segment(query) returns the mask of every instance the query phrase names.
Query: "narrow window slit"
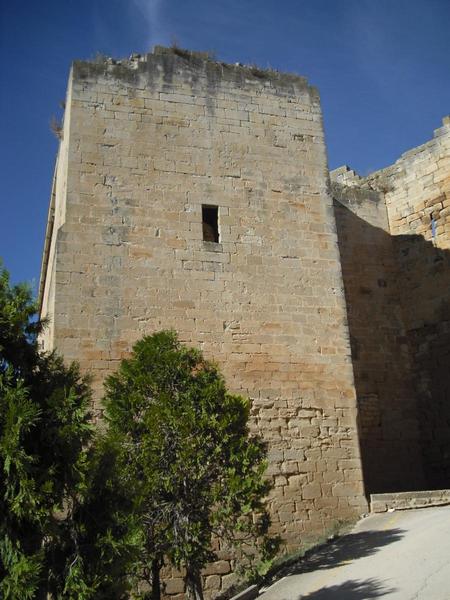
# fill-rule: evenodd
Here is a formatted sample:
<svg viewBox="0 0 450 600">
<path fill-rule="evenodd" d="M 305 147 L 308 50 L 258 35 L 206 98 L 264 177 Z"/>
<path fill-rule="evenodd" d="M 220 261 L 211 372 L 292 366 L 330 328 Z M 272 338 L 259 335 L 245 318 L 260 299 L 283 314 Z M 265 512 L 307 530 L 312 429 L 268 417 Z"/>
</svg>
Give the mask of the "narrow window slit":
<svg viewBox="0 0 450 600">
<path fill-rule="evenodd" d="M 203 237 L 203 241 L 219 243 L 218 213 L 218 207 L 209 205 L 202 205 L 202 217 Z"/>
</svg>

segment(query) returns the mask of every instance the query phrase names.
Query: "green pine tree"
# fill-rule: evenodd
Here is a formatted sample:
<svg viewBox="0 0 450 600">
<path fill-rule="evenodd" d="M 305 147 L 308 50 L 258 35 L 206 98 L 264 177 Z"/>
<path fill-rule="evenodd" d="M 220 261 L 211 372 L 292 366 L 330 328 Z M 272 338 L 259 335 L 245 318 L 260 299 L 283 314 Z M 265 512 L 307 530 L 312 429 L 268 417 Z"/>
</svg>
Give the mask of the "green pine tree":
<svg viewBox="0 0 450 600">
<path fill-rule="evenodd" d="M 116 450 L 95 436 L 89 413 L 90 388 L 75 364 L 67 366 L 55 353 L 43 354 L 38 351 L 37 337 L 44 325 L 36 317 L 36 306 L 26 285 L 11 286 L 7 272 L 0 266 L 0 597 L 9 600 L 47 599 L 49 593 L 52 598 L 86 600 L 92 598 L 124 598 L 130 585 L 131 565 L 140 543 L 139 532 L 134 525 L 131 505 L 116 478 Z"/>
<path fill-rule="evenodd" d="M 66 600 L 115 600 L 128 599 L 130 591 L 137 578 L 137 564 L 142 545 L 142 535 L 134 508 L 133 497 L 124 486 L 120 474 L 118 459 L 121 450 L 112 441 L 99 433 L 89 449 L 84 493 L 79 497 L 69 518 L 64 521 L 60 537 L 53 547 L 52 563 L 55 575 L 50 591 L 54 597 Z"/>
<path fill-rule="evenodd" d="M 0 272 L 0 542 L 0 595 L 8 599 L 45 598 L 47 591 L 47 577 L 52 568 L 49 551 L 65 520 L 61 515 L 70 515 L 78 494 L 82 492 L 85 474 L 86 446 L 92 435 L 88 411 L 90 396 L 89 386 L 80 376 L 76 364 L 66 367 L 56 354 L 43 355 L 38 352 L 37 337 L 43 326 L 36 318 L 36 308 L 29 289 L 26 285 L 10 286 L 8 273 L 1 267 Z"/>
<path fill-rule="evenodd" d="M 205 360 L 199 351 L 180 345 L 175 332 L 163 331 L 140 340 L 134 347 L 132 358 L 122 361 L 119 371 L 107 379 L 105 403 L 110 438 L 120 447 L 123 478 L 134 498 L 136 510 L 140 517 L 144 539 L 144 550 L 140 558 L 141 574 L 152 584 L 152 599 L 160 595 L 159 571 L 165 559 L 186 570 L 186 592 L 188 598 L 202 599 L 201 569 L 216 557 L 212 548 L 214 537 L 250 548 L 253 554 L 256 544 L 264 554 L 275 548 L 266 534 L 269 522 L 263 501 L 270 487 L 264 477 L 266 448 L 260 437 L 250 435 L 248 427 L 249 400 L 227 392 L 224 381 L 216 366 Z"/>
</svg>

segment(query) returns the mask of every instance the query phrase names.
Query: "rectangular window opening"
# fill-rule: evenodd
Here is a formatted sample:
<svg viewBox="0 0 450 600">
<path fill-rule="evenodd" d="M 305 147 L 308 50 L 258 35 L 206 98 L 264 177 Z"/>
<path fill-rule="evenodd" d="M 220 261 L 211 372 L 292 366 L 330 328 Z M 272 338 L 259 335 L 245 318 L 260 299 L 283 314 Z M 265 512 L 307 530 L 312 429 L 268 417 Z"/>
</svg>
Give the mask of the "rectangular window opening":
<svg viewBox="0 0 450 600">
<path fill-rule="evenodd" d="M 209 205 L 202 205 L 202 219 L 203 237 L 203 241 L 219 243 L 218 211 L 218 207 Z"/>
</svg>

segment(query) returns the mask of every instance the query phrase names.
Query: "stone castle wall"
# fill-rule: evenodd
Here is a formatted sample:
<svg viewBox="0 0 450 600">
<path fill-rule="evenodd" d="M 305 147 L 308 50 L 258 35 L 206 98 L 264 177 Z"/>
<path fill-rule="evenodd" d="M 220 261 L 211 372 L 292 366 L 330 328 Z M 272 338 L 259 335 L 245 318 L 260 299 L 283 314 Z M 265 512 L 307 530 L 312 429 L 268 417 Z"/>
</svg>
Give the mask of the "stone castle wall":
<svg viewBox="0 0 450 600">
<path fill-rule="evenodd" d="M 335 210 L 346 297 L 358 407 L 358 419 L 364 477 L 366 490 L 382 492 L 419 489 L 424 485 L 416 395 L 412 383 L 412 372 L 400 301 L 401 291 L 398 284 L 398 269 L 393 239 L 390 234 L 383 194 L 370 189 L 332 183 L 332 190 L 335 201 Z"/>
<path fill-rule="evenodd" d="M 447 117 L 431 141 L 405 154 L 385 174 L 389 187 L 385 197 L 391 230 L 395 238 L 399 269 L 399 284 L 402 290 L 402 307 L 405 326 L 414 365 L 414 383 L 418 396 L 424 466 L 427 477 L 427 486 L 433 489 L 448 486 L 450 481 L 450 118 Z"/>
<path fill-rule="evenodd" d="M 56 281 L 64 281 L 65 276 L 60 272 L 56 273 L 57 245 L 58 233 L 64 225 L 66 213 L 66 201 L 68 193 L 68 174 L 69 156 L 72 151 L 70 145 L 71 139 L 70 135 L 71 129 L 71 111 L 66 111 L 63 126 L 60 135 L 60 143 L 53 177 L 42 263 L 39 292 L 40 314 L 48 317 L 49 321 L 40 338 L 40 343 L 44 349 L 53 349 L 54 341 Z M 66 100 L 67 106 L 72 104 L 72 86 L 71 79 L 69 79 Z"/>
<path fill-rule="evenodd" d="M 42 315 L 51 321 L 44 343 L 46 349 L 55 348 L 93 374 L 96 396 L 100 398 L 102 382 L 140 337 L 163 328 L 175 328 L 182 341 L 200 348 L 221 366 L 229 388 L 252 398 L 252 427 L 270 443 L 268 476 L 275 482 L 269 500 L 274 532 L 282 536 L 287 550 L 297 548 L 303 534 L 321 532 L 335 520 L 352 518 L 366 510 L 356 421 L 356 401 L 344 294 L 332 201 L 330 196 L 319 96 L 303 78 L 216 63 L 198 55 L 159 49 L 153 54 L 121 62 L 75 63 L 71 75 L 62 144 L 55 176 L 54 198 L 42 275 Z M 220 235 L 219 243 L 202 240 L 202 205 L 217 205 Z M 220 565 L 209 567 L 207 587 L 211 596 L 227 585 L 229 554 L 219 551 Z"/>
<path fill-rule="evenodd" d="M 365 418 L 364 399 L 368 390 L 383 387 L 382 392 L 372 397 L 368 406 L 375 416 L 377 409 L 370 404 L 384 404 L 382 420 L 389 421 L 391 430 L 400 447 L 395 450 L 386 443 L 386 437 L 380 436 L 380 426 L 373 425 L 367 433 L 361 427 L 361 442 L 366 481 L 369 491 L 392 491 L 397 475 L 390 482 L 390 474 L 400 469 L 397 489 L 414 489 L 412 485 L 431 488 L 448 487 L 450 479 L 450 190 L 450 120 L 447 116 L 431 141 L 406 153 L 393 165 L 362 178 L 347 168 L 338 169 L 332 173 L 334 195 L 337 200 L 337 221 L 349 315 L 350 334 L 356 338 L 362 360 L 354 354 L 355 379 L 359 398 L 359 416 L 361 425 Z M 376 298 L 372 295 L 381 276 L 383 291 Z M 379 438 L 369 453 L 365 437 Z M 382 214 L 378 220 L 373 218 L 374 206 L 380 206 Z M 362 302 L 362 286 L 373 289 Z M 417 443 L 420 450 L 419 456 L 410 445 Z M 412 452 L 408 468 L 401 457 L 406 458 Z M 389 346 L 379 344 L 381 335 Z M 389 278 L 380 275 L 387 270 L 391 273 Z M 373 367 L 380 363 L 384 366 L 380 371 Z"/>
</svg>

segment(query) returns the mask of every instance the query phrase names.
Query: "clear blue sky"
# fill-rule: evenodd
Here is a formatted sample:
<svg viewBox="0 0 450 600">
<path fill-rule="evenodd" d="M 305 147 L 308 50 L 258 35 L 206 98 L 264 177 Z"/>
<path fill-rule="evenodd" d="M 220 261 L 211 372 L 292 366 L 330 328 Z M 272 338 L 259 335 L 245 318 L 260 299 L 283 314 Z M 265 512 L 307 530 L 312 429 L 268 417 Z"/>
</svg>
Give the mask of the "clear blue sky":
<svg viewBox="0 0 450 600">
<path fill-rule="evenodd" d="M 72 59 L 90 59 L 98 52 L 116 57 L 149 51 L 154 44 L 170 45 L 174 41 L 182 47 L 200 50 L 213 50 L 220 61 L 253 63 L 305 75 L 321 92 L 330 168 L 347 163 L 363 174 L 390 164 L 404 151 L 426 141 L 450 109 L 450 0 L 0 0 L 0 111 L 1 155 L 0 254 L 15 280 L 38 281 L 52 173 L 57 144 L 49 128 L 51 116 L 60 114 L 59 102 L 64 99 L 68 72 Z"/>
</svg>

